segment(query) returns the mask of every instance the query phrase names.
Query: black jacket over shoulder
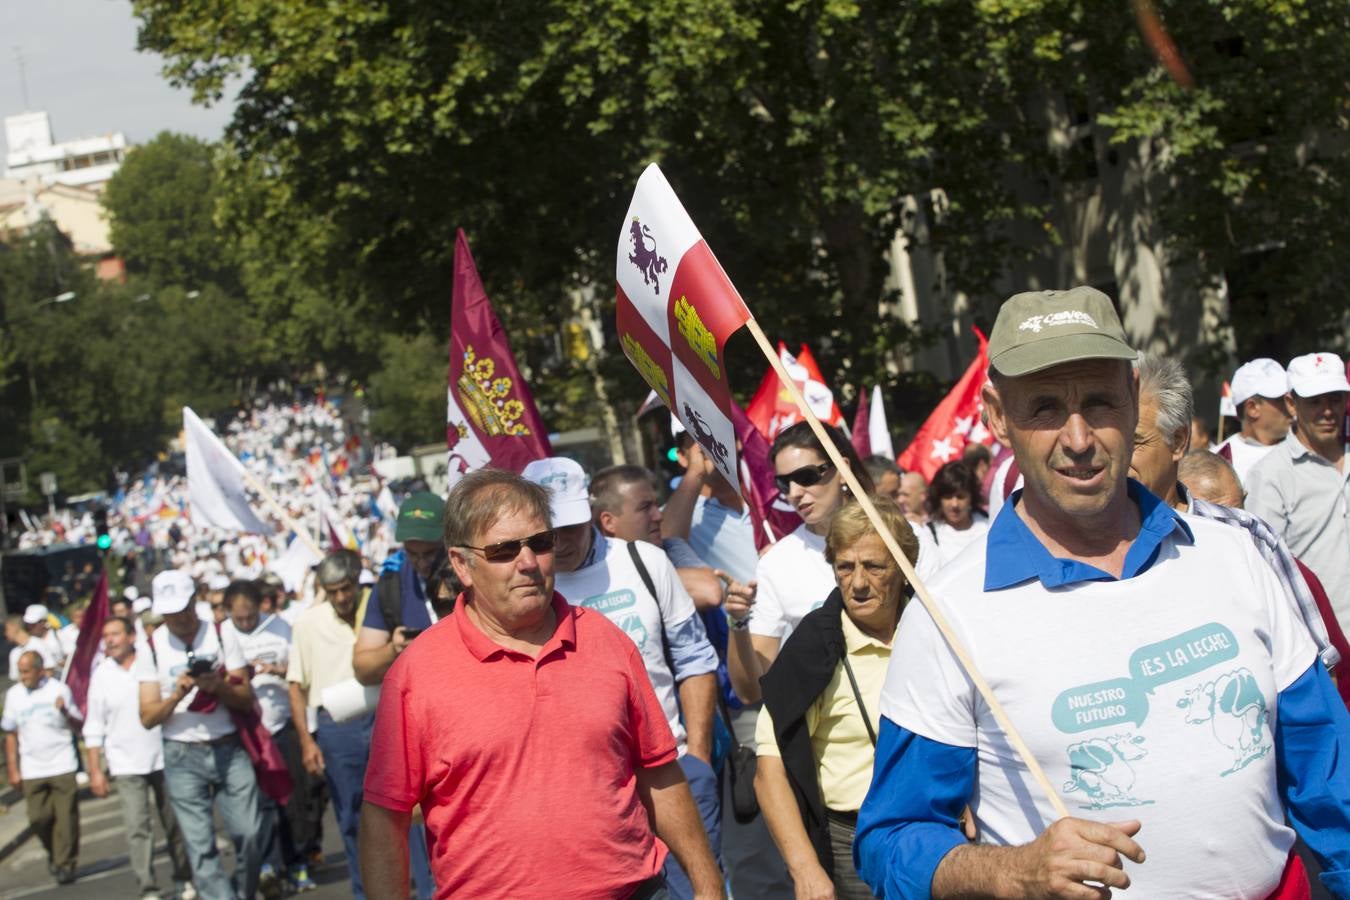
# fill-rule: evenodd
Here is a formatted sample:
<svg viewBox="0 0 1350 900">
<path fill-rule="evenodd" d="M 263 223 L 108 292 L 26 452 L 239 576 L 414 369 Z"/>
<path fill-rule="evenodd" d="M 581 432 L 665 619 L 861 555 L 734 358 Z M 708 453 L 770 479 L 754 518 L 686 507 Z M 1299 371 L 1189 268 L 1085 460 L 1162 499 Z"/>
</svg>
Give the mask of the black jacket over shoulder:
<svg viewBox="0 0 1350 900">
<path fill-rule="evenodd" d="M 806 721 L 806 712 L 828 686 L 846 651 L 841 621 L 843 603 L 840 591 L 836 587 L 822 606 L 806 615 L 784 644 L 770 669 L 761 679 L 763 701 L 773 720 L 775 736 L 789 783 L 796 799 L 805 828 L 823 868 L 833 877 L 833 858 L 826 812 L 820 789 L 817 766 Z"/>
</svg>

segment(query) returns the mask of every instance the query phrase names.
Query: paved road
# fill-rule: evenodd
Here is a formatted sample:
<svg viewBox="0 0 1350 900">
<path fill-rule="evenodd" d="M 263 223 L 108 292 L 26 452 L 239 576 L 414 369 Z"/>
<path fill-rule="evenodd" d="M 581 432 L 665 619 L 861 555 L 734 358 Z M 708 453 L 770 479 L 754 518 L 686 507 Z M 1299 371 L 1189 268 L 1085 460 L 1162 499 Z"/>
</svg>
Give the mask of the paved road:
<svg viewBox="0 0 1350 900">
<path fill-rule="evenodd" d="M 68 886 L 57 886 L 47 871 L 44 851 L 37 839 L 30 839 L 0 864 L 0 900 L 18 900 L 22 898 L 50 898 L 54 900 L 108 900 L 112 898 L 136 898 L 137 885 L 128 865 L 127 850 L 118 800 L 115 795 L 104 799 L 92 798 L 81 801 L 81 849 L 78 881 Z M 341 841 L 330 809 L 324 823 L 325 865 L 317 871 L 311 869 L 311 877 L 321 885 L 320 890 L 296 896 L 304 898 L 342 898 L 351 896 Z M 169 864 L 162 834 L 156 822 L 156 845 L 155 868 L 161 889 L 170 889 Z M 226 839 L 220 838 L 227 869 L 232 869 L 233 854 Z"/>
</svg>

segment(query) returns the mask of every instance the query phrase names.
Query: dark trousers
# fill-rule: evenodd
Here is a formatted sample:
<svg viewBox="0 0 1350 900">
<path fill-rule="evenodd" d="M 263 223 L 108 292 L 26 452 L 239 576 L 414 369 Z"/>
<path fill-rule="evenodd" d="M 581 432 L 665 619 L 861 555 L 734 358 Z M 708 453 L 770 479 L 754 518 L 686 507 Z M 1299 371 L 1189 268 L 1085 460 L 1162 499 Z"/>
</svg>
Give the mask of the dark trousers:
<svg viewBox="0 0 1350 900">
<path fill-rule="evenodd" d="M 853 863 L 853 844 L 856 828 L 856 815 L 840 814 L 827 810 L 827 817 L 833 861 L 833 883 L 837 900 L 871 900 L 875 896 L 859 876 Z"/>
<path fill-rule="evenodd" d="M 80 834 L 78 808 L 78 790 L 74 772 L 61 775 L 22 780 L 22 788 L 26 803 L 28 821 L 33 831 L 39 838 L 48 855 L 49 865 L 55 869 L 74 869 L 77 861 Z"/>
<path fill-rule="evenodd" d="M 315 810 L 318 799 L 311 785 L 311 779 L 304 767 L 299 742 L 293 724 L 289 722 L 271 737 L 286 761 L 293 785 L 291 798 L 285 807 L 281 808 L 264 793 L 260 795 L 265 833 L 262 859 L 264 863 L 286 870 L 304 863 L 308 854 L 318 847 Z"/>
</svg>

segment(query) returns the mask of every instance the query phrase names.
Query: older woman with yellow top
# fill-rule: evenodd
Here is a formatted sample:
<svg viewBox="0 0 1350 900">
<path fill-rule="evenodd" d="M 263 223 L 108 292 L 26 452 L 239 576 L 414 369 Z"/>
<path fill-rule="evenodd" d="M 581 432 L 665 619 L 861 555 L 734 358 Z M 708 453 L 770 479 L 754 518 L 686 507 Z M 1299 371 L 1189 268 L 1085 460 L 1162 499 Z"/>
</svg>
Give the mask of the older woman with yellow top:
<svg viewBox="0 0 1350 900">
<path fill-rule="evenodd" d="M 832 569 L 837 587 L 821 607 L 808 614 L 784 644 L 774 664 L 761 680 L 764 705 L 757 722 L 756 793 L 771 834 L 789 867 L 797 898 L 869 898 L 873 896 L 854 870 L 852 846 L 856 818 L 871 781 L 880 695 L 902 606 L 906 580 L 859 504 L 848 504 L 837 511 L 831 519 L 825 543 L 825 556 Z M 888 529 L 912 564 L 918 557 L 918 541 L 898 506 L 886 496 L 872 499 Z"/>
</svg>

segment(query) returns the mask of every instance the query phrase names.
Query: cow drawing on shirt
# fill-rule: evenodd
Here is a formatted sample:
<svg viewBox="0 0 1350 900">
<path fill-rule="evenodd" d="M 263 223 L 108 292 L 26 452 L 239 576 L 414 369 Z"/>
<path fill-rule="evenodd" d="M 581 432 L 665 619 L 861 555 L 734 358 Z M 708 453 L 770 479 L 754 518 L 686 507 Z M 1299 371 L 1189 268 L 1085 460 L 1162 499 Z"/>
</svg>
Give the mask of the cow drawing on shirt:
<svg viewBox="0 0 1350 900">
<path fill-rule="evenodd" d="M 1240 668 L 1190 689 L 1176 705 L 1185 711 L 1185 721 L 1190 724 L 1211 723 L 1212 732 L 1219 742 L 1234 752 L 1234 765 L 1220 774 L 1226 777 L 1268 754 L 1272 746 L 1265 734 L 1268 715 L 1264 697 L 1253 674 L 1247 668 Z"/>
<path fill-rule="evenodd" d="M 1067 748 L 1071 769 L 1071 776 L 1062 789 L 1066 794 L 1081 790 L 1091 802 L 1082 806 L 1087 809 L 1103 809 L 1111 807 L 1148 805 L 1155 801 L 1138 799 L 1132 795 L 1136 772 L 1129 763 L 1144 758 L 1149 751 L 1143 746 L 1144 738 L 1127 732 L 1104 738 L 1094 738 L 1074 743 Z"/>
</svg>

